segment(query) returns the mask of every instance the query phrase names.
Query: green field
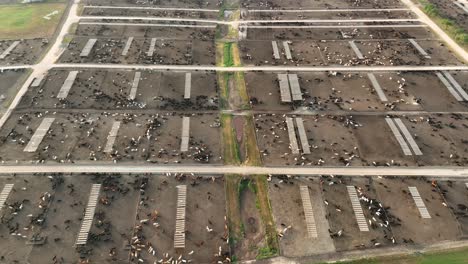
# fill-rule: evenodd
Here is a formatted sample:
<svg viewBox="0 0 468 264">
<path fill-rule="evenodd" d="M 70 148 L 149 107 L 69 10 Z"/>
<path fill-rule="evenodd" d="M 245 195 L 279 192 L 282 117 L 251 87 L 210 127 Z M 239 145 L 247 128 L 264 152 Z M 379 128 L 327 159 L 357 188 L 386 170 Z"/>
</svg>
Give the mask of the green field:
<svg viewBox="0 0 468 264">
<path fill-rule="evenodd" d="M 443 16 L 438 8 L 434 4 L 430 3 L 426 0 L 419 0 L 419 3 L 423 6 L 422 10 L 436 23 L 453 39 L 464 48 L 468 51 L 468 32 L 467 32 L 453 20 L 449 18 Z"/>
<path fill-rule="evenodd" d="M 468 264 L 468 248 L 463 248 L 465 249 L 460 249 L 443 252 L 430 253 L 418 254 L 408 256 L 394 257 L 385 257 L 366 260 L 362 260 L 347 262 L 338 262 L 344 264 Z"/>
<path fill-rule="evenodd" d="M 57 3 L 51 2 L 49 3 L 23 4 L 0 5 L 0 39 L 7 39 L 30 38 L 50 37 L 54 32 L 57 25 L 58 24 L 66 6 L 66 3 Z M 43 17 L 57 10 L 58 14 L 51 16 L 50 21 Z"/>
</svg>

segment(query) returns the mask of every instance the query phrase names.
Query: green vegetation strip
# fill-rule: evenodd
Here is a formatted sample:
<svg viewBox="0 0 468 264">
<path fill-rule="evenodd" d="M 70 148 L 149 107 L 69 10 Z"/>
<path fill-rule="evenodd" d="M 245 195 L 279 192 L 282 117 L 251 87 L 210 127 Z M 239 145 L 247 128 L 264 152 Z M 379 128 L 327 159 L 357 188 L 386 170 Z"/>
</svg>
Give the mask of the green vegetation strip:
<svg viewBox="0 0 468 264">
<path fill-rule="evenodd" d="M 390 257 L 386 257 L 370 259 L 353 261 L 347 262 L 338 262 L 344 264 L 468 264 L 468 248 L 464 248 L 462 249 L 458 249 L 441 252 L 428 253 L 420 254 L 415 254 L 407 256 Z"/>
<path fill-rule="evenodd" d="M 243 236 L 243 232 L 241 216 L 240 211 L 240 201 L 238 193 L 239 186 L 240 184 L 241 176 L 237 175 L 225 175 L 225 188 L 226 194 L 227 214 L 228 224 L 229 238 L 229 242 L 231 249 Z"/>
<path fill-rule="evenodd" d="M 232 123 L 232 116 L 228 114 L 222 114 L 221 117 L 222 134 L 223 138 L 224 154 L 224 163 L 231 165 L 240 165 L 241 161 L 239 147 L 237 143 L 235 132 Z"/>
<path fill-rule="evenodd" d="M 253 117 L 252 115 L 249 115 L 244 117 L 245 122 L 244 129 L 244 144 L 246 155 L 246 157 L 245 164 L 251 166 L 261 166 L 262 162 L 261 155 L 258 149 L 257 144 L 255 128 Z"/>
<path fill-rule="evenodd" d="M 435 22 L 443 29 L 458 43 L 466 49 L 468 49 L 468 33 L 453 20 L 448 18 L 444 17 L 439 10 L 434 4 L 430 3 L 426 0 L 418 0 L 423 6 L 423 11 Z"/>
<path fill-rule="evenodd" d="M 229 106 L 229 81 L 232 75 L 231 73 L 227 72 L 218 72 L 218 81 L 220 92 L 220 107 L 223 109 L 227 109 Z"/>
<path fill-rule="evenodd" d="M 231 42 L 226 42 L 228 43 L 224 43 L 223 55 L 223 65 L 226 67 L 230 67 L 234 66 L 234 61 L 232 49 L 233 43 Z"/>
<path fill-rule="evenodd" d="M 257 201 L 257 206 L 259 210 L 261 218 L 265 228 L 266 236 L 265 234 L 266 242 L 266 246 L 260 249 L 257 256 L 257 259 L 263 259 L 273 257 L 279 255 L 279 247 L 278 238 L 275 225 L 273 218 L 270 202 L 268 196 L 268 183 L 266 175 L 257 175 L 252 177 L 255 181 L 255 190 Z"/>
<path fill-rule="evenodd" d="M 52 35 L 64 11 L 66 4 L 64 3 L 38 3 L 34 4 L 24 4 L 4 5 L 0 5 L 0 39 L 19 38 L 31 38 L 48 37 Z M 50 16 L 50 20 L 48 20 L 43 17 L 55 11 L 60 13 Z"/>
</svg>

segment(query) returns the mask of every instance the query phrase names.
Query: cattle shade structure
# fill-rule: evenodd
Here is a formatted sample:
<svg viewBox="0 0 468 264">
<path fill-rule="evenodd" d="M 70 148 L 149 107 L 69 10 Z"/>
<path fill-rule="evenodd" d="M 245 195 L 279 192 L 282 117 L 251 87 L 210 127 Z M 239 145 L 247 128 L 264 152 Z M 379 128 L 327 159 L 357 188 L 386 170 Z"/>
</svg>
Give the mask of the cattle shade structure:
<svg viewBox="0 0 468 264">
<path fill-rule="evenodd" d="M 34 79 L 34 80 L 31 85 L 31 87 L 39 87 L 43 80 L 45 76 L 44 74 L 43 74 L 35 78 Z"/>
<path fill-rule="evenodd" d="M 155 49 L 156 42 L 157 40 L 156 38 L 152 38 L 150 43 L 150 47 L 147 53 L 147 54 L 148 57 L 152 57 L 154 53 Z"/>
<path fill-rule="evenodd" d="M 181 249 L 185 248 L 185 231 L 186 209 L 187 187 L 186 185 L 180 185 L 178 186 L 177 187 L 177 199 L 176 218 L 174 238 L 174 248 L 177 249 Z"/>
<path fill-rule="evenodd" d="M 421 197 L 417 188 L 418 187 L 410 186 L 408 188 L 413 198 L 417 208 L 420 213 L 421 217 L 424 219 L 430 219 L 431 217 L 428 211 L 424 202 Z"/>
<path fill-rule="evenodd" d="M 359 200 L 355 186 L 347 186 L 347 188 L 349 196 L 356 219 L 359 229 L 361 232 L 365 232 L 369 231 L 369 228 L 365 217 L 363 211 L 362 207 Z"/>
<path fill-rule="evenodd" d="M 81 53 L 80 52 L 80 57 L 88 57 L 90 53 L 97 41 L 97 39 L 89 39 L 85 45 Z"/>
<path fill-rule="evenodd" d="M 401 120 L 400 118 L 394 118 L 394 120 L 396 124 L 399 128 L 402 133 L 409 144 L 415 155 L 422 155 L 422 153 L 419 147 L 412 136 L 407 128 Z"/>
<path fill-rule="evenodd" d="M 278 74 L 278 80 L 280 88 L 281 101 L 285 103 L 289 103 L 292 102 L 291 94 L 290 89 L 288 78 L 288 75 L 286 74 Z"/>
<path fill-rule="evenodd" d="M 294 154 L 299 154 L 300 152 L 299 147 L 297 141 L 296 134 L 294 126 L 293 118 L 287 117 L 286 119 L 286 123 L 288 131 L 289 140 L 290 142 L 290 147 L 293 155 Z"/>
<path fill-rule="evenodd" d="M 278 45 L 276 41 L 272 41 L 273 57 L 274 59 L 278 60 L 280 59 L 280 55 Z"/>
<path fill-rule="evenodd" d="M 5 185 L 1 192 L 0 193 L 0 211 L 2 210 L 4 205 L 5 205 L 6 201 L 7 200 L 9 195 L 13 189 L 14 185 L 15 184 L 5 184 Z"/>
<path fill-rule="evenodd" d="M 385 120 L 390 128 L 401 148 L 403 152 L 406 156 L 408 156 L 412 155 L 411 151 L 407 143 L 404 139 L 401 133 L 395 124 L 393 119 L 389 118 L 385 118 Z"/>
<path fill-rule="evenodd" d="M 75 245 L 78 246 L 86 245 L 89 233 L 91 229 L 98 200 L 101 187 L 101 184 L 93 184 L 90 193 L 88 202 L 82 222 L 82 224 L 78 235 L 76 241 Z"/>
<path fill-rule="evenodd" d="M 300 188 L 300 193 L 302 201 L 307 230 L 309 237 L 313 238 L 317 238 L 318 237 L 316 224 L 311 201 L 310 198 L 309 190 L 307 186 L 301 185 Z"/>
<path fill-rule="evenodd" d="M 127 56 L 128 53 L 133 42 L 134 38 L 135 37 L 129 37 L 122 52 L 122 56 Z"/>
<path fill-rule="evenodd" d="M 310 149 L 310 145 L 309 145 L 307 136 L 305 128 L 303 119 L 298 117 L 299 118 L 295 118 L 298 131 L 300 141 L 302 146 L 302 150 L 304 154 L 309 154 L 311 153 Z"/>
<path fill-rule="evenodd" d="M 39 126 L 28 143 L 24 150 L 24 152 L 35 152 L 38 148 L 42 141 L 45 135 L 46 135 L 55 119 L 56 118 L 44 118 Z"/>
<path fill-rule="evenodd" d="M 410 43 L 414 46 L 419 53 L 427 59 L 430 59 L 431 57 L 419 44 L 415 39 L 408 39 Z"/>
<path fill-rule="evenodd" d="M 288 77 L 291 90 L 292 97 L 293 101 L 302 101 L 302 93 L 300 87 L 298 76 L 297 74 L 289 74 Z"/>
<path fill-rule="evenodd" d="M 190 99 L 191 95 L 192 80 L 192 76 L 190 72 L 185 74 L 185 84 L 184 95 L 184 99 Z"/>
<path fill-rule="evenodd" d="M 135 100 L 137 93 L 137 91 L 141 77 L 141 72 L 135 72 L 134 78 L 130 92 L 128 97 L 130 101 L 131 100 Z"/>
<path fill-rule="evenodd" d="M 362 53 L 357 46 L 354 40 L 353 41 L 349 41 L 349 43 L 351 47 L 356 55 L 358 59 L 364 59 L 364 57 Z"/>
<path fill-rule="evenodd" d="M 468 14 L 468 1 L 466 0 L 455 0 L 454 3 L 454 4 L 466 13 Z"/>
<path fill-rule="evenodd" d="M 109 153 L 112 152 L 115 141 L 117 137 L 118 131 L 120 128 L 120 123 L 121 122 L 117 121 L 115 122 L 114 122 L 107 138 L 107 142 L 105 146 L 104 151 L 105 153 Z"/>
<path fill-rule="evenodd" d="M 181 151 L 184 152 L 188 151 L 189 147 L 190 133 L 190 117 L 183 117 L 182 124 L 182 128 L 181 147 Z"/>
<path fill-rule="evenodd" d="M 292 56 L 289 44 L 292 42 L 288 41 L 283 41 L 283 45 L 285 52 L 286 59 L 291 60 L 292 60 Z"/>
<path fill-rule="evenodd" d="M 58 99 L 66 99 L 67 95 L 68 97 L 69 92 L 73 85 L 79 72 L 77 71 L 71 71 L 64 82 L 57 96 Z"/>
<path fill-rule="evenodd" d="M 461 86 L 457 81 L 450 73 L 446 71 L 442 71 L 443 75 L 443 76 L 438 72 L 436 73 L 439 78 L 444 84 L 448 89 L 453 96 L 459 101 L 468 101 L 468 94 Z"/>
</svg>

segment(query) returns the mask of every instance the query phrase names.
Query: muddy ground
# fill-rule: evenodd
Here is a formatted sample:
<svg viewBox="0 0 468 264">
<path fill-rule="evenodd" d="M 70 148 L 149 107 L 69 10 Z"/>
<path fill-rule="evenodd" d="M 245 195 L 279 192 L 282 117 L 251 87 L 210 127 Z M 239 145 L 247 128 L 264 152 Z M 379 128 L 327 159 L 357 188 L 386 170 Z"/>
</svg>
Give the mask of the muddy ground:
<svg viewBox="0 0 468 264">
<path fill-rule="evenodd" d="M 394 0 L 387 1 L 383 2 L 371 0 L 359 1 L 348 0 L 344 1 L 335 0 L 329 1 L 323 0 L 317 1 L 313 1 L 287 0 L 286 1 L 282 0 L 241 0 L 241 7 L 252 9 L 300 9 L 327 8 L 346 8 L 359 7 L 364 8 L 368 7 L 375 8 L 384 8 L 401 7 L 404 5 L 400 1 Z"/>
<path fill-rule="evenodd" d="M 418 157 L 418 164 L 449 164 L 453 165 L 466 166 L 468 159 L 468 143 L 466 133 L 468 126 L 468 120 L 466 116 L 456 114 L 448 116 L 428 116 L 408 117 L 403 119 L 403 123 L 407 126 L 424 155 Z"/>
<path fill-rule="evenodd" d="M 359 28 L 358 26 L 350 28 L 341 27 L 329 29 L 325 28 L 290 28 L 286 29 L 282 28 L 247 28 L 247 39 L 252 40 L 295 40 L 299 41 L 316 40 L 332 40 L 355 39 L 363 39 L 367 40 L 376 39 L 406 39 L 410 38 L 421 39 L 435 39 L 434 35 L 426 28 L 417 26 L 412 28 L 387 27 L 373 28 Z"/>
<path fill-rule="evenodd" d="M 156 42 L 156 46 L 153 56 L 148 56 L 147 51 L 149 50 L 151 39 L 141 38 L 134 39 L 127 55 L 121 55 L 128 39 L 98 39 L 91 52 L 88 57 L 80 57 L 80 53 L 88 41 L 88 37 L 75 37 L 70 43 L 67 50 L 62 55 L 59 61 L 63 63 L 106 63 L 129 64 L 147 64 L 180 65 L 215 65 L 215 45 L 213 41 L 160 39 Z"/>
<path fill-rule="evenodd" d="M 58 99 L 57 95 L 69 73 L 69 70 L 50 70 L 39 87 L 31 87 L 23 97 L 17 108 L 25 110 L 32 108 L 43 109 L 59 108 L 116 110 L 133 109 L 153 109 L 187 111 L 197 111 L 218 110 L 217 78 L 213 72 L 191 72 L 191 82 L 190 99 L 184 99 L 185 91 L 185 76 L 187 72 L 169 71 L 162 72 L 158 71 L 142 71 L 135 99 L 129 98 L 135 76 L 135 71 L 118 71 L 90 70 L 80 71 L 66 99 Z"/>
<path fill-rule="evenodd" d="M 22 65 L 33 64 L 37 62 L 40 58 L 42 52 L 46 49 L 48 44 L 48 40 L 39 38 L 37 39 L 27 39 L 19 40 L 17 41 L 21 41 L 16 47 L 16 48 L 12 50 L 8 56 L 3 59 L 0 59 L 0 66 L 13 65 Z M 13 42 L 17 40 L 0 40 L 0 54 L 7 50 Z"/>
<path fill-rule="evenodd" d="M 27 75 L 27 70 L 11 70 L 9 71 L 5 71 L 0 73 L 0 109 L 2 112 L 7 109 L 9 105 L 15 96 L 23 81 Z"/>
<path fill-rule="evenodd" d="M 271 177 L 269 185 L 270 198 L 272 210 L 278 233 L 283 235 L 279 239 L 281 251 L 282 255 L 289 257 L 308 256 L 316 254 L 321 254 L 335 251 L 335 247 L 329 233 L 330 226 L 326 218 L 325 206 L 323 201 L 318 178 L 311 177 L 309 178 L 293 178 L 286 176 L 280 176 L 276 177 Z M 309 236 L 307 230 L 307 225 L 305 220 L 303 204 L 300 193 L 300 186 L 308 186 L 314 217 L 317 229 L 318 237 L 314 238 Z"/>
<path fill-rule="evenodd" d="M 201 176 L 176 174 L 172 175 L 5 175 L 0 178 L 0 190 L 7 184 L 15 184 L 0 213 L 0 256 L 3 263 L 77 263 L 81 259 L 102 263 L 138 263 L 140 259 L 150 262 L 180 257 L 199 263 L 216 263 L 230 256 L 225 219 L 226 203 L 223 177 Z M 290 175 L 281 175 L 269 178 L 269 196 L 280 243 L 280 254 L 289 257 L 300 257 L 342 251 L 398 246 L 422 246 L 444 241 L 454 241 L 466 236 L 466 199 L 468 192 L 465 181 L 434 181 L 421 177 L 371 177 L 319 176 L 297 177 Z M 244 237 L 230 253 L 238 259 L 255 259 L 260 248 L 264 246 L 264 228 L 257 208 L 255 191 L 247 182 L 239 190 Z M 178 185 L 187 185 L 186 226 L 186 247 L 182 250 L 174 250 L 173 241 Z M 102 184 L 92 226 L 86 246 L 75 247 L 92 184 Z M 308 186 L 318 237 L 308 238 L 301 196 L 299 192 L 299 186 Z M 370 231 L 359 231 L 346 186 L 355 186 Z M 408 190 L 409 185 L 417 188 L 430 214 L 431 219 L 422 219 L 413 199 Z M 136 258 L 134 254 L 136 248 L 142 249 Z M 149 248 L 155 249 L 155 253 L 150 253 Z"/>
<path fill-rule="evenodd" d="M 2 239 L 0 253 L 2 263 L 79 263 L 80 259 L 101 263 L 139 263 L 139 259 L 152 262 L 156 260 L 182 257 L 197 263 L 215 263 L 229 255 L 224 219 L 225 203 L 222 178 L 214 177 L 199 177 L 187 175 L 153 177 L 149 176 L 88 175 L 48 176 L 21 175 L 0 177 L 1 188 L 7 183 L 14 183 L 14 188 L 7 200 L 5 208 L 1 211 L 2 219 L 0 226 L 0 235 Z M 176 252 L 173 248 L 174 225 L 176 213 L 177 185 L 187 185 L 186 226 L 186 249 Z M 97 207 L 87 246 L 75 248 L 75 243 L 81 224 L 85 208 L 88 202 L 90 189 L 93 183 L 102 183 Z M 144 248 L 137 259 L 131 257 L 130 245 Z M 154 256 L 147 251 L 150 246 L 157 252 Z M 140 242 L 131 239 L 135 236 L 140 237 Z M 30 243 L 33 237 L 36 239 L 34 245 Z M 221 249 L 221 257 L 215 257 Z M 128 217 L 122 217 L 122 212 L 126 213 Z"/>
<path fill-rule="evenodd" d="M 256 259 L 260 249 L 266 247 L 266 232 L 257 204 L 257 199 L 253 183 L 247 179 L 241 181 L 238 192 L 239 201 L 240 201 L 241 232 L 242 237 L 238 238 L 232 243 L 231 252 L 237 259 L 246 260 Z"/>
<path fill-rule="evenodd" d="M 460 225 L 461 230 L 464 237 L 468 237 L 468 204 L 467 200 L 468 196 L 468 183 L 459 181 L 441 181 L 443 182 L 438 182 L 438 186 L 445 200 L 447 205 L 452 211 Z"/>
<path fill-rule="evenodd" d="M 468 13 L 467 13 L 458 6 L 453 3 L 456 1 L 446 0 L 440 0 L 436 1 L 432 0 L 427 1 L 434 5 L 438 10 L 441 16 L 455 21 L 457 25 L 458 25 L 466 31 L 467 33 L 468 29 Z M 464 7 L 468 8 L 467 6 Z"/>
<path fill-rule="evenodd" d="M 205 163 L 218 164 L 223 162 L 220 156 L 221 148 L 218 116 L 213 114 L 191 115 L 189 151 L 184 153 L 180 152 L 182 129 L 182 115 L 173 113 L 146 114 L 92 113 L 38 113 L 13 114 L 2 129 L 1 136 L 1 161 L 17 161 L 15 160 L 46 162 L 66 162 L 93 161 L 116 162 L 120 161 L 162 163 Z M 44 117 L 55 117 L 54 122 L 39 146 L 36 152 L 27 153 L 23 150 Z M 111 127 L 115 121 L 121 121 L 121 126 L 111 153 L 103 153 Z"/>
<path fill-rule="evenodd" d="M 247 20 L 288 20 L 293 19 L 297 20 L 308 19 L 365 19 L 376 18 L 380 19 L 385 18 L 389 19 L 410 18 L 415 18 L 414 14 L 409 11 L 360 11 L 339 11 L 341 10 L 323 12 L 310 10 L 308 11 L 303 11 L 297 10 L 297 12 L 280 12 L 282 11 L 269 12 L 266 10 L 262 10 L 262 12 L 256 11 L 250 11 L 247 9 L 243 9 L 241 12 L 241 18 Z"/>
<path fill-rule="evenodd" d="M 126 8 L 118 9 L 96 8 L 87 8 L 85 7 L 82 14 L 84 16 L 119 16 L 152 17 L 167 17 L 174 18 L 197 19 L 209 19 L 214 20 L 218 19 L 219 15 L 219 11 L 215 10 L 213 12 L 193 11 L 174 10 L 136 9 L 130 9 Z"/>
<path fill-rule="evenodd" d="M 83 3 L 87 5 L 91 5 L 104 6 L 108 5 L 117 6 L 142 6 L 165 7 L 170 7 L 193 8 L 204 8 L 215 9 L 219 7 L 223 1 L 221 0 L 206 0 L 202 1 L 182 0 L 171 0 L 167 1 L 161 0 L 147 0 L 143 1 L 135 0 L 84 0 Z"/>
<path fill-rule="evenodd" d="M 248 65 L 285 65 L 308 66 L 331 65 L 351 66 L 360 65 L 392 66 L 411 65 L 461 65 L 462 63 L 447 49 L 439 41 L 425 40 L 416 40 L 419 44 L 431 57 L 427 58 L 421 54 L 406 40 L 388 40 L 356 41 L 355 44 L 364 57 L 360 60 L 351 47 L 348 41 L 322 41 L 318 42 L 310 41 L 290 41 L 289 46 L 293 60 L 287 60 L 285 49 L 282 42 L 278 43 L 280 52 L 280 59 L 273 58 L 273 50 L 271 41 L 243 41 L 239 43 L 239 47 L 243 64 Z"/>
<path fill-rule="evenodd" d="M 402 73 L 396 72 L 374 73 L 388 101 L 381 101 L 366 73 L 298 73 L 299 82 L 303 95 L 303 100 L 292 103 L 282 103 L 277 73 L 262 73 L 246 73 L 245 78 L 252 107 L 256 110 L 265 111 L 286 111 L 298 109 L 316 111 L 326 111 L 330 112 L 337 111 L 378 112 L 393 110 L 398 111 L 464 111 L 468 105 L 464 102 L 459 102 L 433 72 L 412 72 Z M 450 72 L 455 80 L 468 92 L 467 84 L 468 72 Z"/>
<path fill-rule="evenodd" d="M 389 218 L 391 218 L 393 234 L 398 244 L 420 244 L 427 245 L 439 241 L 460 239 L 461 234 L 459 224 L 450 210 L 443 205 L 444 201 L 441 194 L 432 186 L 431 181 L 423 178 L 395 178 L 389 177 L 375 179 L 374 184 L 382 203 L 387 209 Z M 424 219 L 422 218 L 408 189 L 408 186 L 413 186 L 417 188 L 424 202 L 432 219 Z"/>
<path fill-rule="evenodd" d="M 325 206 L 327 213 L 327 218 L 330 224 L 330 233 L 334 241 L 337 251 L 370 248 L 375 248 L 393 245 L 393 236 L 391 228 L 387 223 L 388 219 L 382 212 L 383 208 L 377 204 L 379 201 L 375 189 L 372 185 L 372 179 L 368 178 L 358 178 L 326 177 L 322 179 L 321 184 Z M 360 202 L 369 231 L 360 231 L 347 189 L 347 186 L 353 186 L 356 188 Z"/>
<path fill-rule="evenodd" d="M 75 33 L 77 36 L 102 37 L 136 37 L 140 38 L 181 39 L 198 39 L 204 41 L 214 40 L 215 35 L 215 28 L 200 28 L 168 27 L 166 26 L 162 27 L 138 26 L 129 26 L 97 25 L 93 25 L 79 24 Z"/>
<path fill-rule="evenodd" d="M 401 118 L 421 150 L 424 155 L 418 156 L 405 156 L 392 132 L 386 123 L 384 117 L 372 116 L 331 116 L 327 115 L 303 116 L 305 129 L 312 154 L 305 154 L 301 152 L 298 156 L 291 153 L 289 138 L 286 126 L 286 118 L 282 115 L 266 114 L 255 116 L 255 122 L 259 147 L 264 163 L 268 165 L 325 166 L 358 166 L 362 165 L 403 166 L 426 165 L 430 166 L 441 165 L 464 166 L 468 163 L 466 159 L 468 149 L 466 139 L 463 135 L 467 127 L 467 117 L 463 115 L 419 116 L 410 116 Z M 298 139 L 298 146 L 302 145 Z"/>
</svg>

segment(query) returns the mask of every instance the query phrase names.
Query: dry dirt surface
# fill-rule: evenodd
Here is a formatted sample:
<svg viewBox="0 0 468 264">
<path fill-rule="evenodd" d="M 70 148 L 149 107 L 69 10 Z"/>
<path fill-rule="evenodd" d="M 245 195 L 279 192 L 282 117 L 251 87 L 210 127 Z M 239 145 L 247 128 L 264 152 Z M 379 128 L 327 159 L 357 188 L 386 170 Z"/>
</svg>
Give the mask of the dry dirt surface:
<svg viewBox="0 0 468 264">
<path fill-rule="evenodd" d="M 402 7 L 402 3 L 396 0 L 392 0 L 383 2 L 379 1 L 372 0 L 358 1 L 350 0 L 342 1 L 336 0 L 328 1 L 324 0 L 309 2 L 311 1 L 289 0 L 284 1 L 280 0 L 241 0 L 241 7 L 252 9 L 301 9 L 324 8 L 358 8 L 356 7 L 365 8 L 385 8 Z"/>
<path fill-rule="evenodd" d="M 466 237 L 468 236 L 468 205 L 467 201 L 468 193 L 468 187 L 467 183 L 454 181 L 441 181 L 443 182 L 438 182 L 438 186 L 446 202 L 446 204 L 452 211 L 460 225 L 462 232 L 463 236 Z"/>
<path fill-rule="evenodd" d="M 135 77 L 137 71 L 113 71 L 97 70 L 93 71 L 85 70 L 79 72 L 66 98 L 62 99 L 56 98 L 69 73 L 69 70 L 50 70 L 39 87 L 30 87 L 16 109 L 26 110 L 31 108 L 40 109 L 50 109 L 54 108 L 61 109 L 97 109 L 108 110 L 153 109 L 187 111 L 209 111 L 218 109 L 218 96 L 216 75 L 212 72 L 175 72 L 141 71 L 140 79 L 135 99 L 129 98 Z M 185 100 L 185 77 L 187 73 L 191 74 L 191 85 L 190 98 Z"/>
<path fill-rule="evenodd" d="M 374 185 L 383 205 L 387 208 L 387 212 L 390 219 L 393 232 L 397 243 L 402 244 L 423 244 L 427 245 L 439 241 L 459 239 L 461 235 L 459 224 L 456 220 L 452 212 L 445 206 L 445 202 L 440 192 L 432 184 L 429 180 L 422 178 L 382 178 L 374 180 Z M 417 188 L 426 207 L 432 218 L 424 220 L 421 216 L 409 191 L 408 186 L 413 186 Z"/>
<path fill-rule="evenodd" d="M 82 2 L 87 5 L 104 6 L 135 6 L 142 7 L 140 6 L 157 7 L 162 7 L 171 8 L 175 7 L 186 8 L 201 8 L 216 9 L 220 7 L 222 0 L 199 0 L 195 1 L 191 0 L 142 0 L 144 1 L 136 0 L 83 0 Z"/>
<path fill-rule="evenodd" d="M 150 48 L 151 39 L 143 38 L 134 39 L 129 51 L 127 55 L 122 55 L 127 39 L 106 38 L 98 40 L 88 57 L 80 57 L 80 54 L 87 42 L 89 38 L 81 37 L 76 37 L 70 43 L 67 50 L 61 57 L 59 62 L 64 63 L 93 63 L 136 64 L 141 64 L 182 65 L 215 65 L 215 56 L 211 56 L 215 51 L 215 45 L 213 41 L 190 40 L 168 39 L 158 40 L 155 45 L 156 49 L 152 56 L 148 56 L 146 51 Z"/>
<path fill-rule="evenodd" d="M 298 41 L 294 40 L 289 42 L 292 59 L 288 60 L 285 55 L 285 51 L 280 47 L 280 59 L 273 58 L 273 49 L 270 41 L 243 41 L 239 43 L 242 61 L 246 65 L 268 65 L 313 66 L 346 66 L 369 65 L 381 66 L 424 65 L 462 65 L 462 62 L 457 59 L 450 51 L 445 48 L 441 42 L 432 40 L 417 40 L 418 44 L 430 55 L 429 59 L 419 53 L 411 44 L 408 40 L 369 40 L 355 41 L 356 46 L 363 55 L 363 58 L 358 58 L 348 41 L 338 41 L 340 40 L 313 42 L 315 41 Z"/>
<path fill-rule="evenodd" d="M 229 255 L 225 225 L 225 202 L 222 178 L 184 175 L 151 177 L 147 175 L 130 176 L 112 175 L 83 175 L 63 176 L 55 175 L 43 176 L 23 175 L 0 177 L 0 187 L 8 183 L 15 185 L 6 202 L 6 206 L 1 212 L 0 235 L 1 239 L 0 256 L 2 263 L 78 263 L 82 260 L 94 263 L 138 263 L 142 260 L 152 262 L 163 259 L 165 260 L 182 258 L 197 263 L 213 263 L 224 260 Z M 177 189 L 179 185 L 187 185 L 186 222 L 186 248 L 175 252 L 173 245 L 177 198 Z M 81 226 L 83 215 L 87 205 L 92 184 L 102 184 L 92 226 L 86 245 L 75 247 L 75 242 Z M 135 257 L 136 247 L 142 252 Z"/>
<path fill-rule="evenodd" d="M 356 39 L 366 40 L 381 39 L 404 39 L 413 38 L 417 39 L 434 38 L 433 34 L 428 29 L 423 27 L 405 28 L 390 27 L 380 28 L 362 28 L 358 27 L 354 28 L 330 28 L 332 29 L 323 28 L 259 28 L 247 27 L 247 40 L 282 40 L 305 41 L 320 41 L 325 40 L 329 41 L 333 40 Z"/>
<path fill-rule="evenodd" d="M 0 66 L 17 65 L 26 65 L 35 64 L 40 58 L 41 53 L 45 50 L 48 45 L 48 40 L 39 38 L 40 39 L 33 39 L 11 40 L 0 40 L 0 55 L 9 48 L 14 41 L 21 41 L 4 59 L 0 59 Z"/>
<path fill-rule="evenodd" d="M 273 214 L 277 228 L 278 233 L 282 235 L 280 238 L 280 246 L 282 255 L 289 257 L 312 256 L 310 255 L 329 253 L 335 251 L 335 247 L 328 231 L 330 227 L 326 217 L 325 205 L 322 197 L 321 186 L 319 179 L 315 177 L 305 178 L 293 178 L 283 175 L 283 176 L 273 177 L 270 179 L 269 190 Z M 307 186 L 309 193 L 317 230 L 317 237 L 311 237 L 308 233 L 303 204 L 300 192 L 300 186 Z"/>
<path fill-rule="evenodd" d="M 200 11 L 171 10 L 139 9 L 134 9 L 122 8 L 120 9 L 94 8 L 85 7 L 83 11 L 82 16 L 124 16 L 147 17 L 166 17 L 171 18 L 173 17 L 191 19 L 205 19 L 216 20 L 219 15 L 218 11 L 214 10 L 214 12 Z"/>
<path fill-rule="evenodd" d="M 189 39 L 205 41 L 213 40 L 215 36 L 215 28 L 187 28 L 179 27 L 175 28 L 171 27 L 154 27 L 142 25 L 128 26 L 100 25 L 95 25 L 79 24 L 75 33 L 78 36 L 86 36 L 90 38 L 94 36 L 99 37 L 113 37 L 120 38 L 124 36 L 126 37 L 147 38 L 154 38 L 181 39 Z"/>
<path fill-rule="evenodd" d="M 297 10 L 297 12 L 283 12 L 279 11 L 271 12 L 264 10 L 261 12 L 249 11 L 247 8 L 243 13 L 242 19 L 247 20 L 279 20 L 300 19 L 298 20 L 307 19 L 351 19 L 374 18 L 379 18 L 377 19 L 386 18 L 390 19 L 409 18 L 416 18 L 412 12 L 403 10 L 401 11 L 372 11 L 370 10 L 365 12 L 359 11 L 344 12 L 339 10 L 332 12 L 323 12 L 311 10 L 305 11 Z"/>
<path fill-rule="evenodd" d="M 1 160 L 6 161 L 20 161 L 59 162 L 100 161 L 111 162 L 126 161 L 130 162 L 173 163 L 187 163 L 218 164 L 222 163 L 221 153 L 219 123 L 217 115 L 209 114 L 191 116 L 189 151 L 181 153 L 182 115 L 171 113 L 139 114 L 99 113 L 89 114 L 80 112 L 72 113 L 52 113 L 35 112 L 37 113 L 14 114 L 3 127 L 1 135 Z M 37 152 L 24 152 L 24 148 L 31 138 L 40 123 L 46 117 L 56 118 L 39 146 Z M 107 139 L 113 125 L 117 121 L 121 123 L 112 151 L 108 153 L 104 152 Z"/>
<path fill-rule="evenodd" d="M 9 71 L 5 71 L 0 73 L 0 105 L 2 110 L 6 109 L 10 103 L 13 98 L 15 97 L 17 90 L 20 86 L 27 73 L 26 70 L 11 70 Z"/>
<path fill-rule="evenodd" d="M 468 13 L 467 13 L 459 7 L 458 6 L 454 4 L 454 1 L 448 0 L 440 0 L 436 1 L 432 0 L 429 0 L 429 2 L 437 7 L 442 16 L 453 20 L 457 23 L 456 24 L 463 28 L 466 31 L 464 32 L 468 31 Z"/>
<path fill-rule="evenodd" d="M 374 74 L 388 101 L 381 101 L 378 95 L 366 73 L 298 73 L 299 83 L 304 100 L 291 103 L 282 103 L 278 78 L 278 73 L 262 73 L 247 73 L 245 78 L 252 108 L 261 111 L 290 111 L 302 109 L 327 112 L 350 111 L 364 112 L 401 111 L 462 111 L 466 110 L 467 102 L 458 102 L 433 72 L 379 73 Z M 464 90 L 468 91 L 467 80 L 468 72 L 451 72 L 453 76 Z"/>
</svg>

